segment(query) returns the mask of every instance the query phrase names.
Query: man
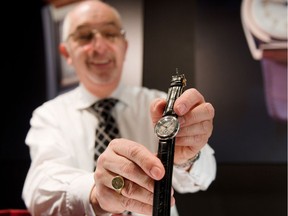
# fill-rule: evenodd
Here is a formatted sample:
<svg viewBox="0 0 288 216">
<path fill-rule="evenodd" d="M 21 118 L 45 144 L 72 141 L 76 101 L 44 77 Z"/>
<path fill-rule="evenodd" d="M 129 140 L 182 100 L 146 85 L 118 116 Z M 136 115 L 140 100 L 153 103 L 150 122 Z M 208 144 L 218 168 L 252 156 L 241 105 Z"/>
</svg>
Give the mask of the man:
<svg viewBox="0 0 288 216">
<path fill-rule="evenodd" d="M 31 121 L 31 127 L 26 138 L 26 142 L 29 147 L 32 161 L 23 190 L 23 198 L 27 207 L 32 214 L 39 215 L 107 215 L 131 212 L 135 215 L 141 214 L 152 215 L 154 181 L 159 180 L 164 176 L 165 170 L 161 162 L 156 156 L 158 141 L 153 131 L 153 126 L 161 118 L 166 102 L 166 93 L 141 87 L 130 87 L 120 84 L 122 69 L 128 44 L 123 30 L 120 16 L 114 8 L 100 1 L 87 0 L 82 2 L 66 15 L 63 26 L 63 42 L 60 46 L 60 52 L 66 59 L 67 63 L 74 67 L 80 82 L 79 87 L 52 100 L 45 103 L 34 111 Z M 173 188 L 181 193 L 206 190 L 215 177 L 216 167 L 214 152 L 207 143 L 213 129 L 214 107 L 209 103 L 205 102 L 204 97 L 195 89 L 188 89 L 175 101 L 174 110 L 179 117 L 180 129 L 177 135 L 174 160 Z M 100 144 L 95 144 L 95 132 L 99 127 L 100 118 L 95 113 L 95 103 L 105 98 L 116 98 L 118 102 L 111 111 L 118 124 L 121 138 L 112 139 L 104 152 L 96 156 L 96 163 L 94 157 Z M 114 189 L 111 182 L 119 176 L 126 182 L 122 190 L 118 191 Z M 178 215 L 172 189 L 171 196 L 171 215 Z M 188 162 L 201 152 L 199 159 L 193 164 Z"/>
</svg>

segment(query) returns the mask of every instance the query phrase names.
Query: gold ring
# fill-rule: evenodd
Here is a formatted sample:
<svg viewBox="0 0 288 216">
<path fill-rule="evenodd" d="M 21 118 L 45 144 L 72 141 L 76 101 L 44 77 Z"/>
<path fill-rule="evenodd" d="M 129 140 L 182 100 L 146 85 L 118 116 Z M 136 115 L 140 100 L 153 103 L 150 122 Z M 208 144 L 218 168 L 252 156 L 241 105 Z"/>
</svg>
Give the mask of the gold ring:
<svg viewBox="0 0 288 216">
<path fill-rule="evenodd" d="M 125 182 L 123 177 L 121 176 L 116 176 L 112 179 L 112 183 L 111 181 L 113 189 L 119 193 L 120 195 L 123 188 L 124 188 Z"/>
</svg>

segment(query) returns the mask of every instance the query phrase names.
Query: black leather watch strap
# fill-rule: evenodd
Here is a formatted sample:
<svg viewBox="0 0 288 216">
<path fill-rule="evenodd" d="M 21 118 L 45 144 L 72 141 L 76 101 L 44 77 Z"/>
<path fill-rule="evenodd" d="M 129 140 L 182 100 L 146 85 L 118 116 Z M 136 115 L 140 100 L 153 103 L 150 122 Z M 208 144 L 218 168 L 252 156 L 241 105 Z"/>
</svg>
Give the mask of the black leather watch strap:
<svg viewBox="0 0 288 216">
<path fill-rule="evenodd" d="M 165 169 L 165 175 L 160 181 L 155 181 L 154 186 L 153 211 L 153 216 L 170 216 L 171 202 L 172 175 L 173 171 L 174 152 L 175 144 L 175 139 L 174 135 L 177 135 L 178 129 L 177 132 L 169 137 L 170 136 L 166 137 L 158 136 L 159 140 L 158 151 L 158 157 L 161 161 Z M 180 75 L 176 74 L 176 75 L 172 77 L 169 89 L 168 90 L 167 101 L 162 117 L 173 116 L 177 118 L 177 114 L 173 111 L 174 104 L 177 98 L 182 94 L 183 88 L 186 84 L 186 80 L 184 74 Z M 167 125 L 163 124 L 164 131 L 169 129 L 173 123 Z"/>
<path fill-rule="evenodd" d="M 162 162 L 164 166 L 165 170 L 165 175 L 161 180 L 157 181 L 155 181 L 154 186 L 153 212 L 153 216 L 169 216 L 170 214 L 171 193 L 172 183 L 173 164 L 174 154 L 174 148 L 175 138 L 168 140 L 160 140 L 159 143 L 158 153 L 158 157 Z"/>
</svg>

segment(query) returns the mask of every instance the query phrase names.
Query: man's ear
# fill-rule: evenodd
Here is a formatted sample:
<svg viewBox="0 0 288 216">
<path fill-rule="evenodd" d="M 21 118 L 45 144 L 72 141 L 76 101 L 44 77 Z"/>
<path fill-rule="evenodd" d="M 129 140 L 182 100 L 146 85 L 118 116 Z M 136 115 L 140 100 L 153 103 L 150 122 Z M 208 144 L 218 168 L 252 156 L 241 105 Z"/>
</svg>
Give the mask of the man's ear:
<svg viewBox="0 0 288 216">
<path fill-rule="evenodd" d="M 125 38 L 124 44 L 124 48 L 125 52 L 124 50 L 125 54 L 125 60 L 126 58 L 126 54 L 128 47 L 128 42 Z"/>
<path fill-rule="evenodd" d="M 71 64 L 71 60 L 70 55 L 65 44 L 63 43 L 61 43 L 58 48 L 61 55 L 65 58 L 67 63 L 70 64 Z"/>
</svg>

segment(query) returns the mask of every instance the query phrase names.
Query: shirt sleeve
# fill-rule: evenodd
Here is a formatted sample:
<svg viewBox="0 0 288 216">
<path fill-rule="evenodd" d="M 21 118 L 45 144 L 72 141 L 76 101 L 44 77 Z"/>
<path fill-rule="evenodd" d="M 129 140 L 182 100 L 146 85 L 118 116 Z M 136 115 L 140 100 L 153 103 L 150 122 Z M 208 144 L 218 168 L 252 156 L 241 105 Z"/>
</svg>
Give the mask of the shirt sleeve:
<svg viewBox="0 0 288 216">
<path fill-rule="evenodd" d="M 182 193 L 196 192 L 200 190 L 206 190 L 215 178 L 216 176 L 216 161 L 214 155 L 214 151 L 207 143 L 201 150 L 201 154 L 199 159 L 193 164 L 193 166 L 189 172 L 180 168 L 173 166 L 173 174 L 172 183 L 174 188 L 177 192 Z"/>
<path fill-rule="evenodd" d="M 31 127 L 26 138 L 26 142 L 30 149 L 30 153 L 32 162 L 23 187 L 22 196 L 26 206 L 32 215 L 95 215 L 89 201 L 91 190 L 94 184 L 94 179 L 92 171 L 82 169 L 75 161 L 75 154 L 71 148 L 67 143 L 59 126 L 53 123 L 58 116 L 54 113 L 47 110 L 47 108 L 42 108 L 35 111 L 31 120 Z"/>
</svg>

